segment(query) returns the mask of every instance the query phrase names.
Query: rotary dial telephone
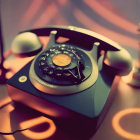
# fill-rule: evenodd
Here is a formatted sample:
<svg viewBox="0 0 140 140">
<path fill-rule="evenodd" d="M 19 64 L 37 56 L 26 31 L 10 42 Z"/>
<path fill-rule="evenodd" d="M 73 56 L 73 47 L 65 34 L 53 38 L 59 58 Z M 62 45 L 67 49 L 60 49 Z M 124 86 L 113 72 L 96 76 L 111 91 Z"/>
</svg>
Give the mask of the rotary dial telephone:
<svg viewBox="0 0 140 140">
<path fill-rule="evenodd" d="M 132 64 L 131 57 L 127 51 L 118 45 L 118 44 L 103 36 L 94 32 L 84 29 L 76 27 L 70 26 L 48 26 L 43 28 L 27 30 L 19 33 L 13 41 L 12 46 L 12 50 L 15 55 L 22 57 L 26 57 L 36 55 L 34 59 L 25 66 L 17 73 L 13 77 L 7 81 L 8 85 L 8 89 L 12 89 L 14 90 L 9 90 L 9 94 L 14 101 L 22 103 L 39 111 L 51 116 L 56 117 L 64 117 L 67 113 L 72 111 L 85 116 L 91 118 L 99 117 L 106 105 L 108 100 L 110 91 L 115 75 L 125 75 L 129 73 L 132 68 Z M 42 50 L 43 46 L 38 36 L 50 36 L 49 41 L 45 49 Z M 57 41 L 61 37 L 66 38 L 66 40 L 62 42 Z M 47 112 L 48 108 L 54 112 L 55 112 L 55 115 L 50 112 L 51 111 Z M 105 52 L 102 56 L 102 49 Z"/>
</svg>

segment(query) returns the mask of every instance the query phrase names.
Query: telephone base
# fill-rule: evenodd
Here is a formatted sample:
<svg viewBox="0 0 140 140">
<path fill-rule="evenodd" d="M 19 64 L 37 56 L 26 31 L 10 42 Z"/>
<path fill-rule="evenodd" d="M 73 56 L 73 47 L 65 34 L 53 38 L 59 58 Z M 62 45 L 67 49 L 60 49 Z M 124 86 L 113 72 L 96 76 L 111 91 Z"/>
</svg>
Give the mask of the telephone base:
<svg viewBox="0 0 140 140">
<path fill-rule="evenodd" d="M 69 95 L 58 96 L 46 94 L 36 89 L 31 83 L 29 79 L 29 69 L 32 62 L 33 61 L 31 61 L 10 79 L 7 81 L 8 85 L 8 93 L 12 100 L 18 103 L 24 104 L 25 105 L 46 115 L 56 120 L 60 120 L 57 122 L 61 122 L 64 126 L 65 125 L 69 124 L 69 119 L 71 119 L 73 123 L 72 125 L 79 127 L 79 123 L 85 125 L 90 128 L 94 131 L 96 131 L 105 117 L 105 115 L 113 99 L 114 95 L 113 89 L 111 89 L 115 75 L 116 74 L 111 73 L 106 66 L 99 66 L 102 69 L 100 69 L 97 81 L 91 87 L 86 90 L 82 91 L 82 92 Z M 19 77 L 24 76 L 24 79 Z M 98 64 L 102 65 L 102 63 Z"/>
</svg>

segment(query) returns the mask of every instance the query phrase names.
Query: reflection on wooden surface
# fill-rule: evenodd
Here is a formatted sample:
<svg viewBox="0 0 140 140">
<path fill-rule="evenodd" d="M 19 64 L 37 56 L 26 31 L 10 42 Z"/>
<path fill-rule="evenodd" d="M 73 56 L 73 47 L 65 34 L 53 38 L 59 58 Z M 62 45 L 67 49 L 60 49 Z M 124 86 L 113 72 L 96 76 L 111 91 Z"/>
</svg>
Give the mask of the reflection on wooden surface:
<svg viewBox="0 0 140 140">
<path fill-rule="evenodd" d="M 125 127 L 127 129 L 129 128 L 127 127 L 131 127 L 132 131 L 133 130 L 139 129 L 140 131 L 140 124 L 139 126 L 140 122 L 140 108 L 127 108 L 129 109 L 125 109 L 121 111 L 116 113 L 113 118 L 112 121 L 112 125 L 115 131 L 121 136 L 127 139 L 131 139 L 136 140 L 140 139 L 140 135 L 139 133 L 137 134 L 130 132 L 129 132 L 122 127 L 120 123 L 122 118 L 128 116 L 126 115 L 135 114 L 139 114 L 139 120 L 138 118 L 136 123 L 135 119 L 133 115 L 133 119 L 132 116 L 129 122 L 127 122 L 127 123 Z M 134 123 L 135 125 L 134 127 L 136 128 L 132 128 L 133 126 Z M 129 126 L 127 124 L 129 123 Z"/>
<path fill-rule="evenodd" d="M 53 121 L 52 120 L 42 116 L 40 117 L 39 117 L 32 119 L 22 122 L 19 124 L 21 128 L 30 128 L 38 125 L 43 123 L 47 123 L 49 125 L 47 129 L 45 131 L 41 132 L 36 132 L 32 131 L 29 129 L 25 131 L 20 132 L 27 137 L 35 140 L 36 139 L 46 139 L 52 136 L 52 134 L 53 136 L 56 130 L 56 127 Z"/>
</svg>

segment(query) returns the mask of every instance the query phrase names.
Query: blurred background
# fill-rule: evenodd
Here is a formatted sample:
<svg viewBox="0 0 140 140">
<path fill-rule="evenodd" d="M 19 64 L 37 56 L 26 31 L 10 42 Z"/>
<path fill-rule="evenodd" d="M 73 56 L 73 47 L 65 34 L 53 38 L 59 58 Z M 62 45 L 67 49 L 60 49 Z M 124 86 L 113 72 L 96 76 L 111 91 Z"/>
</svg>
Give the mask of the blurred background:
<svg viewBox="0 0 140 140">
<path fill-rule="evenodd" d="M 115 41 L 127 49 L 135 60 L 138 56 L 138 25 L 140 21 L 140 0 L 82 0 L 23 0 L 25 1 L 17 0 L 0 0 L 1 13 L 2 21 L 2 27 L 5 49 L 5 51 L 11 47 L 11 43 L 13 39 L 18 32 L 26 29 L 44 27 L 48 25 L 71 25 L 86 28 L 101 34 Z"/>
</svg>

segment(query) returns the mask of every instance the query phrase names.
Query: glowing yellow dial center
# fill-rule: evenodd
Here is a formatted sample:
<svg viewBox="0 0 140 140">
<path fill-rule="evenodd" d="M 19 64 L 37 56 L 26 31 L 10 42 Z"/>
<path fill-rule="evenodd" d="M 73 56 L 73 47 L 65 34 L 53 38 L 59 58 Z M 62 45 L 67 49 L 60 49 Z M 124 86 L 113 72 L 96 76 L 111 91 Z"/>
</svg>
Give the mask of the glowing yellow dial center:
<svg viewBox="0 0 140 140">
<path fill-rule="evenodd" d="M 52 60 L 55 65 L 60 66 L 66 66 L 70 64 L 71 60 L 70 56 L 69 56 L 65 54 L 57 54 L 59 55 L 55 55 Z"/>
</svg>

